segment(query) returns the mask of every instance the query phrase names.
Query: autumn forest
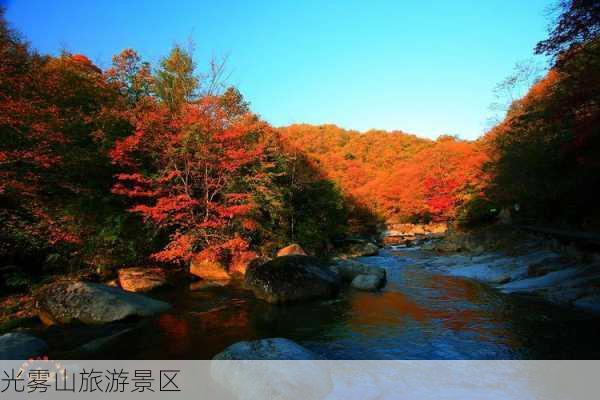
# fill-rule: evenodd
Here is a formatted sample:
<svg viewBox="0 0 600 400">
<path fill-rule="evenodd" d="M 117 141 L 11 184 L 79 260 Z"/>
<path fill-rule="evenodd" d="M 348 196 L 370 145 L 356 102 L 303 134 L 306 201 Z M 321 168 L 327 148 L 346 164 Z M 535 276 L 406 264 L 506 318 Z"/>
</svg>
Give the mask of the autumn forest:
<svg viewBox="0 0 600 400">
<path fill-rule="evenodd" d="M 102 70 L 85 55 L 65 52 L 59 55 L 39 54 L 3 17 L 0 22 L 0 253 L 3 293 L 24 293 L 54 275 L 93 275 L 100 281 L 122 266 L 153 265 L 166 269 L 187 268 L 193 260 L 219 263 L 230 273 L 243 272 L 255 260 L 269 260 L 283 247 L 295 242 L 315 257 L 326 260 L 347 240 L 376 240 L 389 224 L 447 223 L 466 231 L 496 224 L 502 210 L 511 210 L 513 223 L 591 232 L 600 230 L 600 211 L 596 194 L 600 179 L 600 9 L 596 1 L 562 1 L 562 12 L 546 38 L 531 51 L 548 57 L 549 67 L 485 134 L 473 141 L 443 134 L 434 141 L 401 131 L 352 131 L 332 125 L 295 124 L 276 128 L 255 113 L 241 91 L 227 83 L 223 64 L 213 60 L 208 70 L 200 71 L 187 46 L 176 45 L 154 66 L 133 48 L 112 56 L 112 65 Z"/>
<path fill-rule="evenodd" d="M 484 222 L 492 217 L 489 210 L 520 204 L 523 218 L 593 229 L 598 224 L 595 189 L 599 183 L 598 142 L 598 60 L 597 25 L 576 32 L 581 15 L 565 14 L 563 23 L 534 50 L 554 56 L 555 66 L 520 99 L 513 103 L 505 119 L 474 143 L 443 135 L 434 141 L 399 132 L 370 131 L 363 133 L 344 130 L 333 125 L 273 127 L 253 113 L 240 92 L 219 82 L 219 65 L 205 75 L 194 70 L 194 61 L 183 47 L 176 47 L 156 67 L 144 62 L 132 48 L 113 57 L 113 66 L 103 72 L 84 55 L 65 53 L 56 58 L 37 54 L 2 20 L 1 181 L 2 254 L 14 263 L 49 267 L 53 265 L 104 268 L 151 258 L 162 263 L 188 262 L 193 253 L 204 252 L 236 262 L 257 253 L 268 254 L 289 241 L 297 241 L 315 251 L 323 250 L 338 237 L 371 233 L 381 222 L 422 222 L 457 218 L 466 225 Z"/>
</svg>

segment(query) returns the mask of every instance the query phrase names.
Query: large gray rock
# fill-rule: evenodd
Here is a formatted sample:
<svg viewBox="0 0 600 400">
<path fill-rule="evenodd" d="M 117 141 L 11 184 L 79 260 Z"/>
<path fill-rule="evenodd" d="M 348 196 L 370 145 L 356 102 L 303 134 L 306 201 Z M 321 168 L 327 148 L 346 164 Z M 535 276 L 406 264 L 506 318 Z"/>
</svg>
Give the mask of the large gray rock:
<svg viewBox="0 0 600 400">
<path fill-rule="evenodd" d="M 577 275 L 580 271 L 576 268 L 566 268 L 566 269 L 548 273 L 548 274 L 531 278 L 527 278 L 514 281 L 501 286 L 501 290 L 507 293 L 524 292 L 532 292 L 538 290 L 543 290 L 558 286 L 564 283 L 569 279 Z"/>
<path fill-rule="evenodd" d="M 520 264 L 511 259 L 498 259 L 493 261 L 483 262 L 467 265 L 447 268 L 447 273 L 452 276 L 464 277 L 492 284 L 505 284 L 512 281 L 524 278 L 527 274 L 527 265 Z"/>
<path fill-rule="evenodd" d="M 352 282 L 358 275 L 374 275 L 385 282 L 386 278 L 386 270 L 380 267 L 367 265 L 361 263 L 353 260 L 340 260 L 331 266 L 331 269 L 339 275 L 341 279 L 348 282 Z"/>
<path fill-rule="evenodd" d="M 381 289 L 385 284 L 385 280 L 376 275 L 366 274 L 362 274 L 356 276 L 351 283 L 351 287 L 359 290 L 370 291 L 375 291 Z"/>
<path fill-rule="evenodd" d="M 466 249 L 464 242 L 460 240 L 453 237 L 447 237 L 440 241 L 436 242 L 433 246 L 432 250 L 444 253 L 457 252 Z"/>
<path fill-rule="evenodd" d="M 255 341 L 246 341 L 238 342 L 228 347 L 220 353 L 216 355 L 213 359 L 218 360 L 310 360 L 321 359 L 317 355 L 293 341 L 285 338 L 269 338 Z"/>
<path fill-rule="evenodd" d="M 246 272 L 245 279 L 245 285 L 254 292 L 255 296 L 270 303 L 284 303 L 331 297 L 335 295 L 339 289 L 340 283 L 338 275 L 321 263 L 318 259 L 308 256 L 293 255 L 278 257 L 264 264 L 251 266 Z"/>
<path fill-rule="evenodd" d="M 341 258 L 352 258 L 359 257 L 374 256 L 378 255 L 379 251 L 379 247 L 375 244 L 367 241 L 357 240 L 358 241 L 353 241 L 343 246 Z"/>
<path fill-rule="evenodd" d="M 40 356 L 44 354 L 47 348 L 46 344 L 43 340 L 25 333 L 16 332 L 14 333 L 8 333 L 0 336 L 0 360 L 24 360 Z"/>
<path fill-rule="evenodd" d="M 35 294 L 40 317 L 46 324 L 67 324 L 73 322 L 78 322 L 86 324 L 101 324 L 133 317 L 146 317 L 166 311 L 170 307 L 167 303 L 149 298 L 140 294 L 128 293 L 120 289 L 94 283 L 75 281 L 63 281 L 49 284 L 43 287 Z"/>
<path fill-rule="evenodd" d="M 211 363 L 211 375 L 214 380 L 238 399 L 279 399 L 283 400 L 296 399 L 301 400 L 325 398 L 331 391 L 333 386 L 329 372 L 318 360 L 317 356 L 308 350 L 290 340 L 281 338 L 273 338 L 233 344 L 215 357 Z"/>
</svg>

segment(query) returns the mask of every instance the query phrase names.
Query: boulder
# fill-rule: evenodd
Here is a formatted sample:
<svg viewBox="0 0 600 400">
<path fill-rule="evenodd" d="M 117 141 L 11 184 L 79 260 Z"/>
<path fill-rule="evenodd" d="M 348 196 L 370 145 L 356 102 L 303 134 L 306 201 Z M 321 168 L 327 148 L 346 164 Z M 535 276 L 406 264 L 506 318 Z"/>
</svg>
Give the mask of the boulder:
<svg viewBox="0 0 600 400">
<path fill-rule="evenodd" d="M 341 279 L 348 282 L 352 282 L 358 275 L 374 275 L 385 282 L 386 278 L 386 270 L 380 267 L 367 265 L 361 263 L 353 260 L 340 260 L 330 267 L 333 271 L 339 275 Z"/>
<path fill-rule="evenodd" d="M 351 258 L 371 256 L 375 256 L 379 254 L 379 247 L 375 244 L 371 242 L 360 240 L 362 241 L 353 241 L 343 247 L 342 253 L 342 258 Z"/>
<path fill-rule="evenodd" d="M 315 360 L 320 358 L 315 354 L 291 340 L 283 338 L 269 338 L 255 341 L 246 341 L 238 342 L 228 347 L 212 359 L 216 360 Z"/>
<path fill-rule="evenodd" d="M 252 251 L 246 251 L 240 253 L 233 257 L 229 270 L 230 274 L 234 277 L 244 277 L 247 270 L 249 266 L 259 262 L 259 255 Z"/>
<path fill-rule="evenodd" d="M 17 332 L 12 333 L 8 333 L 0 336 L 0 360 L 24 360 L 37 357 L 43 355 L 47 349 L 47 345 L 43 340 L 28 334 Z"/>
<path fill-rule="evenodd" d="M 339 276 L 314 257 L 295 255 L 278 257 L 264 264 L 251 266 L 247 271 L 245 277 L 245 285 L 254 292 L 255 296 L 270 303 L 284 303 L 331 297 L 336 294 L 339 289 Z"/>
<path fill-rule="evenodd" d="M 381 289 L 385 284 L 385 280 L 379 276 L 370 274 L 360 274 L 353 279 L 351 283 L 351 287 L 360 290 L 371 291 L 375 291 Z"/>
<path fill-rule="evenodd" d="M 379 254 L 379 247 L 375 244 L 371 242 L 364 242 L 366 243 L 354 246 L 354 253 L 357 257 L 370 256 L 375 256 Z"/>
<path fill-rule="evenodd" d="M 387 230 L 383 232 L 383 236 L 400 236 L 402 237 L 412 235 L 417 235 L 421 236 L 428 235 L 437 235 L 445 233 L 448 229 L 447 224 L 443 223 L 437 223 L 435 224 L 390 224 L 387 226 Z"/>
<path fill-rule="evenodd" d="M 461 241 L 456 239 L 447 238 L 435 244 L 434 249 L 439 252 L 457 252 L 463 250 L 465 247 Z"/>
<path fill-rule="evenodd" d="M 492 284 L 506 284 L 509 282 L 519 280 L 526 277 L 527 270 L 527 266 L 515 263 L 514 259 L 508 259 L 500 258 L 495 260 L 479 262 L 474 264 L 449 266 L 446 268 L 448 275 L 468 278 Z"/>
<path fill-rule="evenodd" d="M 299 255 L 306 256 L 307 254 L 301 246 L 297 244 L 292 244 L 290 245 L 285 247 L 279 250 L 277 254 L 277 257 L 293 255 Z"/>
<path fill-rule="evenodd" d="M 146 268 L 132 267 L 130 268 L 123 268 L 118 271 L 118 276 L 120 287 L 129 292 L 147 292 L 165 285 L 167 282 L 167 274 L 162 268 Z"/>
<path fill-rule="evenodd" d="M 316 355 L 291 340 L 280 338 L 272 338 L 254 341 L 235 343 L 216 356 L 211 363 L 211 377 L 224 389 L 233 394 L 234 398 L 246 400 L 254 399 L 301 400 L 326 398 L 333 388 L 331 377 L 325 365 L 319 361 Z M 288 368 L 291 364 L 273 360 L 294 360 L 292 368 Z"/>
<path fill-rule="evenodd" d="M 200 253 L 192 258 L 190 265 L 190 273 L 200 278 L 211 281 L 229 281 L 231 277 L 226 268 L 222 263 L 217 260 L 205 256 Z"/>
<path fill-rule="evenodd" d="M 165 311 L 171 307 L 167 303 L 149 298 L 139 294 L 129 293 L 119 289 L 100 284 L 77 281 L 60 281 L 46 285 L 36 292 L 36 301 L 40 318 L 47 324 L 67 324 L 73 322 L 79 322 L 85 324 L 102 324 L 135 317 L 148 317 Z"/>
</svg>

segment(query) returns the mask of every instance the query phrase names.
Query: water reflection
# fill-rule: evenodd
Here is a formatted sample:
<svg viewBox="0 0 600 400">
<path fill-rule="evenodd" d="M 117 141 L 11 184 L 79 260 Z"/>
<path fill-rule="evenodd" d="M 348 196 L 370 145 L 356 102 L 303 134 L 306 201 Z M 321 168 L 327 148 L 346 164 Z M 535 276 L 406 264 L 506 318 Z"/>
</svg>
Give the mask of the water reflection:
<svg viewBox="0 0 600 400">
<path fill-rule="evenodd" d="M 399 326 L 406 322 L 407 318 L 424 323 L 434 317 L 435 311 L 424 308 L 413 301 L 406 295 L 399 292 L 392 292 L 390 291 L 377 294 L 367 293 L 356 293 L 351 299 L 352 317 L 349 321 L 349 323 L 353 329 L 359 329 L 366 326 L 376 327 L 382 325 L 390 325 Z"/>
<path fill-rule="evenodd" d="M 411 265 L 411 259 L 384 253 L 381 257 L 367 257 L 363 262 L 386 267 L 388 274 L 388 284 L 382 292 L 375 293 L 346 290 L 336 299 L 296 305 L 271 305 L 255 299 L 250 292 L 235 286 L 225 287 L 198 285 L 161 292 L 155 295 L 174 305 L 172 310 L 156 319 L 138 324 L 133 333 L 119 339 L 119 344 L 101 354 L 98 358 L 185 359 L 208 359 L 237 341 L 271 337 L 285 337 L 296 341 L 327 358 L 338 359 L 474 359 L 543 358 L 600 358 L 600 350 L 597 338 L 600 333 L 600 319 L 588 315 L 513 296 L 504 295 L 486 286 L 467 280 L 433 274 L 418 266 Z M 69 343 L 67 331 L 61 343 Z"/>
</svg>

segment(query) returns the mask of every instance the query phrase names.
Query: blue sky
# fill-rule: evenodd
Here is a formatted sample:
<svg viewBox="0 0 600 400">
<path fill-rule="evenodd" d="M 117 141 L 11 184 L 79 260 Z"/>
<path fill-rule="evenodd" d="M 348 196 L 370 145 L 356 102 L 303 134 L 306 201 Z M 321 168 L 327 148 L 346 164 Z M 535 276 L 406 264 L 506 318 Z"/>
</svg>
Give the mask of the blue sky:
<svg viewBox="0 0 600 400">
<path fill-rule="evenodd" d="M 184 1 L 0 0 L 7 9 L 7 19 L 39 52 L 55 54 L 62 49 L 87 55 L 103 68 L 109 65 L 112 55 L 127 47 L 135 48 L 148 61 L 157 62 L 175 42 L 186 44 L 191 37 L 195 44 L 195 56 L 201 69 L 211 56 L 229 55 L 230 82 L 238 86 L 257 113 L 276 126 L 294 123 L 334 123 L 346 128 L 365 130 L 372 128 L 404 131 L 432 138 L 444 133 L 471 139 L 478 137 L 489 127 L 490 105 L 494 100 L 493 90 L 496 84 L 510 74 L 516 62 L 531 58 L 534 44 L 546 36 L 548 0 L 375 1 L 234 1 L 190 0 Z"/>
</svg>

